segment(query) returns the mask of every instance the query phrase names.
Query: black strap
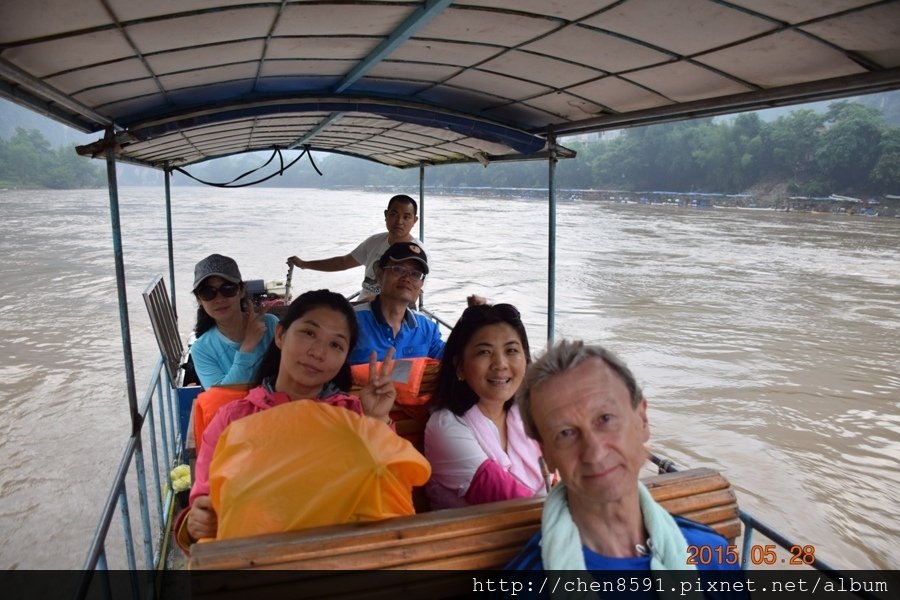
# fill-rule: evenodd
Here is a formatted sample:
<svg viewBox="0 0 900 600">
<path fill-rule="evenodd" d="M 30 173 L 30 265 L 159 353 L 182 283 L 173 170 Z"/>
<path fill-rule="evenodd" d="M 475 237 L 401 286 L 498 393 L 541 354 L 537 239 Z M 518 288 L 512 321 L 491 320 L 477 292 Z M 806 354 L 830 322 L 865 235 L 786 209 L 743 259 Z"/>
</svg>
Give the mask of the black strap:
<svg viewBox="0 0 900 600">
<path fill-rule="evenodd" d="M 316 165 L 312 157 L 308 144 L 301 153 L 286 166 L 280 149 L 276 149 L 268 160 L 263 165 L 242 174 L 228 182 L 220 183 L 207 181 L 197 177 L 180 167 L 174 167 L 174 170 L 187 176 L 203 184 L 220 188 L 236 188 L 252 186 L 266 181 L 276 176 L 280 176 L 288 169 L 298 162 L 304 155 L 308 156 L 310 163 L 319 176 L 324 175 Z M 276 171 L 268 176 L 251 182 L 247 182 L 238 184 L 236 182 L 256 172 L 270 164 L 274 159 L 277 154 L 280 162 L 280 168 Z"/>
</svg>

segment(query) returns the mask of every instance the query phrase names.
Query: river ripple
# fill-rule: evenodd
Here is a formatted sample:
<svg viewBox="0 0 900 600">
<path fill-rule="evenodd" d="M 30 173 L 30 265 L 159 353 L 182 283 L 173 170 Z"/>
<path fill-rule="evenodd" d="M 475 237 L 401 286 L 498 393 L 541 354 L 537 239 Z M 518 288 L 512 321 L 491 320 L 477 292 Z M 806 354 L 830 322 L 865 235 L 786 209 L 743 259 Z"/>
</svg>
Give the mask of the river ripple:
<svg viewBox="0 0 900 600">
<path fill-rule="evenodd" d="M 649 398 L 653 449 L 684 465 L 722 469 L 737 488 L 742 506 L 842 568 L 897 568 L 900 437 L 900 220 L 841 216 L 574 202 L 558 206 L 557 337 L 579 337 L 611 346 L 634 368 Z M 0 536 L 9 541 L 0 548 L 1 568 L 78 568 L 81 564 L 125 442 L 128 425 L 106 191 L 0 191 L 0 333 Z M 193 264 L 211 251 L 235 256 L 246 278 L 283 279 L 286 255 L 316 258 L 345 253 L 365 236 L 383 229 L 384 193 L 262 189 L 226 191 L 174 187 L 177 292 L 182 334 L 188 336 L 194 309 L 189 293 Z M 545 202 L 432 196 L 426 200 L 426 242 L 434 268 L 426 286 L 428 306 L 451 321 L 458 316 L 465 295 L 476 292 L 520 307 L 536 353 L 546 345 L 547 208 Z M 168 269 L 162 191 L 135 187 L 121 192 L 125 260 L 139 394 L 155 358 L 155 341 L 139 294 L 152 276 Z M 295 287 L 355 290 L 362 273 L 297 273 Z"/>
</svg>

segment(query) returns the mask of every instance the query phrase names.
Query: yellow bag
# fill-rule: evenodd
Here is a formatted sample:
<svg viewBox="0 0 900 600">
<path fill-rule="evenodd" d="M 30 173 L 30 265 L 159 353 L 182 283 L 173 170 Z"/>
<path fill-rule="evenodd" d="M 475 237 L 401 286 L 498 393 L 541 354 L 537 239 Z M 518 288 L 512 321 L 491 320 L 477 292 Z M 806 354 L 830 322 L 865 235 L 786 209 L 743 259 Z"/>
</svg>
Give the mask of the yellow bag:
<svg viewBox="0 0 900 600">
<path fill-rule="evenodd" d="M 383 422 L 361 416 L 346 409 L 308 400 L 287 403 L 238 420 L 228 426 L 218 441 L 210 469 L 210 496 L 218 521 L 217 540 L 357 521 L 369 521 L 413 514 L 412 487 L 426 484 L 431 472 L 429 463 L 410 443 L 399 437 Z"/>
</svg>

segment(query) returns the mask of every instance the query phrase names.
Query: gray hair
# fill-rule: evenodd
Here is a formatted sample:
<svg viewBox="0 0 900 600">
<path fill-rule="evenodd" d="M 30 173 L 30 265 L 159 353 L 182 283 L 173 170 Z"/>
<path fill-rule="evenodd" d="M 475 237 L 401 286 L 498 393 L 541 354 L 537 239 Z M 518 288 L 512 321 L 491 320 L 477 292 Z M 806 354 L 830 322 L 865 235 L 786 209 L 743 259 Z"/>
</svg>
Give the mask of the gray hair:
<svg viewBox="0 0 900 600">
<path fill-rule="evenodd" d="M 637 407 L 643 398 L 643 393 L 632 372 L 618 356 L 600 345 L 587 345 L 581 340 L 572 341 L 562 340 L 529 366 L 516 395 L 516 401 L 519 407 L 526 433 L 532 438 L 540 442 L 540 436 L 533 417 L 532 408 L 532 392 L 534 387 L 552 377 L 561 374 L 578 366 L 588 360 L 596 358 L 602 360 L 621 378 L 629 392 L 632 409 Z"/>
</svg>

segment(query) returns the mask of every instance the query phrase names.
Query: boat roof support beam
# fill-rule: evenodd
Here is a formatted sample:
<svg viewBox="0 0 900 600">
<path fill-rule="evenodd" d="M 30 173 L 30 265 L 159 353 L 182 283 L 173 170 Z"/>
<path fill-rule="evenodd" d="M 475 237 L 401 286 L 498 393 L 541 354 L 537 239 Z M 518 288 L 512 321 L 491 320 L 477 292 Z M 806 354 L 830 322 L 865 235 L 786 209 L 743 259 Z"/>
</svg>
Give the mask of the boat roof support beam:
<svg viewBox="0 0 900 600">
<path fill-rule="evenodd" d="M 547 349 L 551 348 L 554 342 L 555 318 L 555 296 L 556 274 L 556 165 L 558 161 L 555 155 L 556 142 L 555 135 L 551 133 L 548 137 L 548 145 L 550 149 L 548 160 L 548 205 L 549 209 L 548 228 L 548 296 L 547 319 Z"/>
<path fill-rule="evenodd" d="M 542 150 L 535 153 L 504 156 L 494 155 L 487 155 L 488 164 L 500 163 L 542 161 L 550 158 L 550 152 L 546 150 Z M 575 158 L 578 153 L 558 144 L 554 150 L 554 156 L 557 161 L 562 159 Z M 441 166 L 459 164 L 471 164 L 482 163 L 473 157 L 466 157 L 462 159 L 441 161 L 440 163 L 433 166 Z M 398 166 L 396 168 L 405 169 L 416 167 L 417 163 Z"/>
<path fill-rule="evenodd" d="M 303 136 L 287 146 L 288 150 L 297 148 L 305 144 L 312 139 L 322 131 L 341 118 L 345 114 L 342 112 L 333 112 L 327 117 L 319 123 Z"/>
<path fill-rule="evenodd" d="M 425 239 L 424 217 L 425 183 L 424 185 L 425 175 L 425 164 L 420 162 L 419 167 L 419 207 L 418 211 L 419 225 L 419 240 L 424 243 Z"/>
<path fill-rule="evenodd" d="M 169 273 L 171 301 L 172 308 L 177 324 L 177 308 L 175 284 L 175 279 L 173 233 L 173 227 L 171 197 L 171 169 L 167 164 L 164 173 L 164 177 L 166 204 L 167 239 L 168 249 Z M 173 380 L 172 385 L 177 385 Z"/>
<path fill-rule="evenodd" d="M 453 0 L 426 0 L 423 6 L 417 8 L 384 40 L 366 57 L 352 69 L 336 87 L 334 91 L 339 94 L 344 92 L 356 82 L 363 77 L 401 44 L 408 39 L 450 5 Z"/>
<path fill-rule="evenodd" d="M 900 66 L 877 72 L 873 72 L 785 86 L 773 89 L 743 93 L 725 97 L 677 103 L 623 114 L 609 115 L 556 125 L 555 130 L 556 135 L 570 135 L 628 127 L 644 126 L 684 119 L 692 119 L 810 102 L 897 89 L 900 84 Z"/>
<path fill-rule="evenodd" d="M 425 163 L 421 162 L 419 164 L 419 205 L 418 209 L 419 229 L 419 239 L 423 244 L 425 240 Z M 419 301 L 419 308 L 421 311 L 424 307 L 424 292 L 420 292 Z"/>
<path fill-rule="evenodd" d="M 94 124 L 108 127 L 112 125 L 112 120 L 98 113 L 92 109 L 61 93 L 51 86 L 20 69 L 5 59 L 0 58 L 0 76 L 25 87 L 27 89 L 34 90 L 51 102 L 80 115 Z M 68 119 L 66 122 L 81 129 L 85 126 Z M 58 113 L 53 112 L 54 118 L 59 118 Z"/>
<path fill-rule="evenodd" d="M 106 138 L 105 150 L 112 236 L 120 324 L 129 408 L 131 419 L 133 436 L 139 436 L 141 428 L 141 418 L 138 408 L 135 380 L 131 337 L 125 277 L 124 261 L 116 169 L 115 138 L 115 128 L 111 125 L 106 128 L 105 138 Z"/>
</svg>

